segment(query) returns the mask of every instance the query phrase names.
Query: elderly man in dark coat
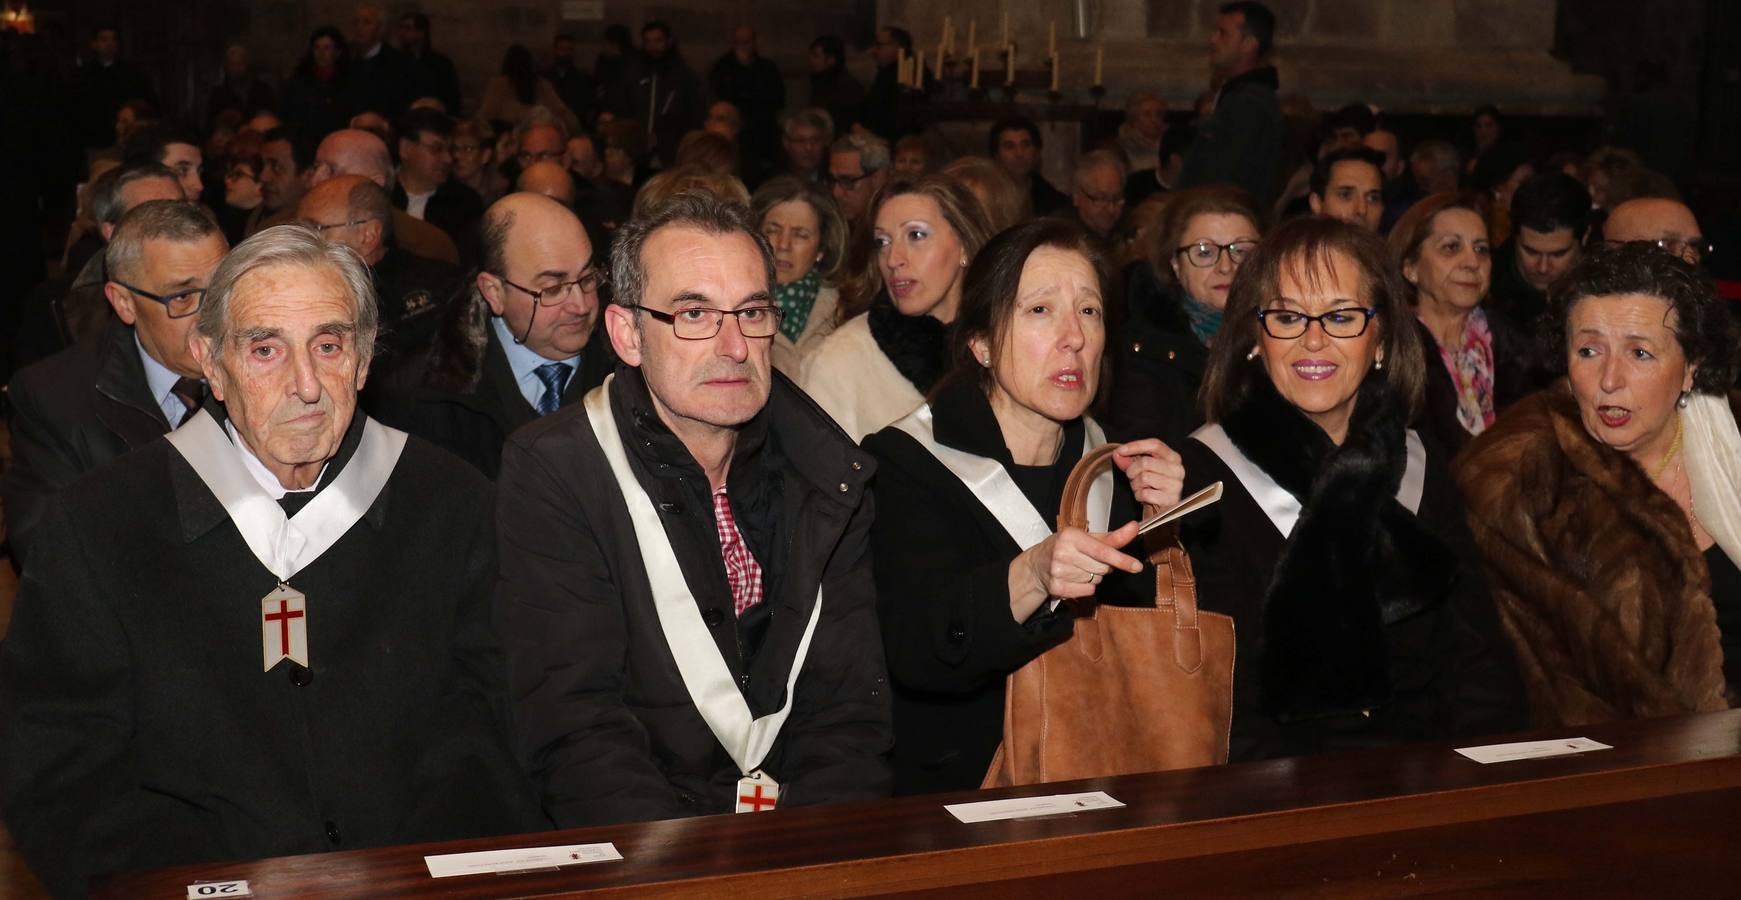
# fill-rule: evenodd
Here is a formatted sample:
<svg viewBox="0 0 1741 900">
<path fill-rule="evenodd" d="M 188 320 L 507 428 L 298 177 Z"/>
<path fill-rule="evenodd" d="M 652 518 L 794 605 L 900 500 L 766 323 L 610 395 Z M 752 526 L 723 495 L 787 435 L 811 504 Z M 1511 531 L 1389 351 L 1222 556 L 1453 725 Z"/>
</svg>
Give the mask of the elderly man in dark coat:
<svg viewBox="0 0 1741 900">
<path fill-rule="evenodd" d="M 0 662 L 0 808 L 27 860 L 56 895 L 82 895 L 94 874 L 171 864 L 272 856 L 531 830 L 544 824 L 504 739 L 501 655 L 490 626 L 489 591 L 495 575 L 489 484 L 460 461 L 354 413 L 377 323 L 367 269 L 354 252 L 300 225 L 273 227 L 240 244 L 215 271 L 192 343 L 214 399 L 170 437 L 135 451 L 71 487 L 43 525 Z"/>
<path fill-rule="evenodd" d="M 871 461 L 813 403 L 770 368 L 769 352 L 778 325 L 771 252 L 745 209 L 700 192 L 685 192 L 622 230 L 612 251 L 617 293 L 605 312 L 611 341 L 622 361 L 612 378 L 582 401 L 523 429 L 507 442 L 498 486 L 502 565 L 497 595 L 507 639 L 519 750 L 542 793 L 545 811 L 561 826 L 669 818 L 884 796 L 890 789 L 891 714 L 869 562 Z"/>
</svg>

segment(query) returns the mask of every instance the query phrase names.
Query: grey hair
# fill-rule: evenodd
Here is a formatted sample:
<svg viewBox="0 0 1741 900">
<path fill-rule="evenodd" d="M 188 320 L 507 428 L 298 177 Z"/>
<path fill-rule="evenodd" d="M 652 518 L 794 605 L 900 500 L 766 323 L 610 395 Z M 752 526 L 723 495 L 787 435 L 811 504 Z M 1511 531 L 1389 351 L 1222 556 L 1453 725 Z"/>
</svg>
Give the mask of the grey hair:
<svg viewBox="0 0 1741 900">
<path fill-rule="evenodd" d="M 179 184 L 178 176 L 173 170 L 155 161 L 142 161 L 124 165 L 105 173 L 93 183 L 92 212 L 96 222 L 113 225 L 117 224 L 128 211 L 124 206 L 123 189 L 128 183 L 149 178 L 163 178 Z"/>
<path fill-rule="evenodd" d="M 1089 173 L 1102 168 L 1111 168 L 1118 173 L 1121 186 L 1129 173 L 1123 159 L 1120 155 L 1109 150 L 1096 150 L 1083 155 L 1078 160 L 1074 168 L 1073 179 L 1076 190 L 1083 190 L 1085 186 L 1084 182 Z"/>
<path fill-rule="evenodd" d="M 679 226 L 697 229 L 711 235 L 743 234 L 751 238 L 760 253 L 766 278 L 766 290 L 771 291 L 776 281 L 773 253 L 746 205 L 703 190 L 685 190 L 676 194 L 620 228 L 612 245 L 612 267 L 613 303 L 633 308 L 641 304 L 645 287 L 644 245 L 652 235 L 663 228 Z"/>
<path fill-rule="evenodd" d="M 830 113 L 824 109 L 813 107 L 799 110 L 786 118 L 782 130 L 783 136 L 789 137 L 795 127 L 808 126 L 819 129 L 824 135 L 825 142 L 832 141 L 835 130 L 833 119 Z"/>
<path fill-rule="evenodd" d="M 562 141 L 566 143 L 570 136 L 566 127 L 562 120 L 546 107 L 540 105 L 530 108 L 514 129 L 516 144 L 533 128 L 541 126 L 550 126 L 560 135 Z"/>
<path fill-rule="evenodd" d="M 831 152 L 843 153 L 848 152 L 855 152 L 859 154 L 861 168 L 866 175 L 887 168 L 890 163 L 889 144 L 881 138 L 874 135 L 849 133 L 835 140 L 831 147 Z"/>
<path fill-rule="evenodd" d="M 232 295 L 243 278 L 257 271 L 270 268 L 329 269 L 339 275 L 354 303 L 357 346 L 364 364 L 372 358 L 379 322 L 377 301 L 368 266 L 356 252 L 344 244 L 324 239 L 316 230 L 300 224 L 285 224 L 265 229 L 243 241 L 228 253 L 213 275 L 196 322 L 196 330 L 207 341 L 214 364 L 220 362 L 226 344 L 232 335 L 228 306 Z"/>
<path fill-rule="evenodd" d="M 179 243 L 192 243 L 215 235 L 223 242 L 223 236 L 212 213 L 202 206 L 174 200 L 156 200 L 141 204 L 122 216 L 105 251 L 104 263 L 109 280 L 134 281 L 138 276 L 138 266 L 144 255 L 146 242 L 153 240 L 167 240 Z"/>
</svg>

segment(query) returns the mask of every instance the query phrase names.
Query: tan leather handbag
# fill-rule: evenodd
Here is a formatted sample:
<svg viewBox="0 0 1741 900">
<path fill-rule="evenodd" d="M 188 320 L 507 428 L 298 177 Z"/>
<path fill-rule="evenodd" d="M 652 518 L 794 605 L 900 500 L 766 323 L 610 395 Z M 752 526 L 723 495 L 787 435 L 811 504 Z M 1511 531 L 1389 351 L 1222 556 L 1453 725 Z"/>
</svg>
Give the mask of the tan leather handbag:
<svg viewBox="0 0 1741 900">
<path fill-rule="evenodd" d="M 1156 573 L 1156 606 L 1122 607 L 1094 604 L 1076 620 L 1072 637 L 1040 655 L 1008 677 L 1002 742 L 981 787 L 1023 785 L 1225 763 L 1228 758 L 1235 648 L 1233 620 L 1227 615 L 1199 612 L 1190 561 L 1178 540 L 1176 524 L 1149 536 Z M 1109 443 L 1084 456 L 1070 474 L 1061 503 L 1058 527 L 1086 527 L 1086 497 L 1090 483 L 1117 445 Z"/>
</svg>

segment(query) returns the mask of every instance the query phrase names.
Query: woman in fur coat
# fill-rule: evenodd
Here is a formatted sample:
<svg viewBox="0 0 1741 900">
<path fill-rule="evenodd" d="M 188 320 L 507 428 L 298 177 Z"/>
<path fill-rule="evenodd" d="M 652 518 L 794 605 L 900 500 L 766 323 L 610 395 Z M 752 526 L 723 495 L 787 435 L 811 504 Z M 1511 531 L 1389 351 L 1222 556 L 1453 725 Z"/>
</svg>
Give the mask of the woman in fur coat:
<svg viewBox="0 0 1741 900">
<path fill-rule="evenodd" d="M 1487 563 L 1502 621 L 1514 644 L 1538 724 L 1571 725 L 1726 708 L 1737 703 L 1741 653 L 1741 446 L 1730 394 L 1735 342 L 1726 305 L 1695 268 L 1653 247 L 1630 246 L 1586 259 L 1561 282 L 1550 302 L 1548 334 L 1557 337 L 1566 381 L 1521 402 L 1469 448 L 1458 469 L 1472 528 Z"/>
<path fill-rule="evenodd" d="M 1183 521 L 1182 536 L 1194 566 L 1202 608 L 1233 615 L 1238 640 L 1230 759 L 1237 761 L 1500 733 L 1524 723 L 1523 692 L 1493 608 L 1443 451 L 1406 427 L 1420 403 L 1426 364 L 1400 276 L 1378 237 L 1343 222 L 1309 216 L 1280 226 L 1246 261 L 1234 281 L 1202 389 L 1206 424 L 1178 449 L 1186 469 L 1185 495 L 1217 480 L 1225 485 L 1222 502 Z"/>
</svg>

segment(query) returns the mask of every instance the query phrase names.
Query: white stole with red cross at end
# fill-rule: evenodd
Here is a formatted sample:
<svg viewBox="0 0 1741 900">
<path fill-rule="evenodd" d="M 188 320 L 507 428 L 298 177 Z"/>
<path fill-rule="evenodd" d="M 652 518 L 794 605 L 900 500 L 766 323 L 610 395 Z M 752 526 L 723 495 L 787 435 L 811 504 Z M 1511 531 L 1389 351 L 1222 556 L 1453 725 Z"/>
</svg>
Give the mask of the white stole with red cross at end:
<svg viewBox="0 0 1741 900">
<path fill-rule="evenodd" d="M 263 670 L 269 670 L 285 658 L 309 667 L 306 597 L 287 584 L 292 577 L 334 545 L 368 510 L 385 486 L 403 450 L 408 435 L 367 418 L 357 450 L 338 475 L 292 518 L 245 468 L 240 451 L 210 414 L 203 410 L 166 437 L 221 503 L 248 547 L 262 565 L 278 578 L 279 585 L 261 601 L 261 631 Z"/>
<path fill-rule="evenodd" d="M 818 622 L 823 601 L 820 587 L 808 622 L 788 672 L 784 704 L 775 712 L 756 719 L 719 651 L 702 617 L 653 503 L 632 470 L 611 410 L 609 394 L 614 375 L 584 397 L 586 415 L 625 501 L 661 628 L 686 690 L 706 724 L 743 774 L 738 786 L 737 812 L 754 812 L 775 807 L 781 786 L 759 768 L 791 712 L 797 681 Z"/>
</svg>

